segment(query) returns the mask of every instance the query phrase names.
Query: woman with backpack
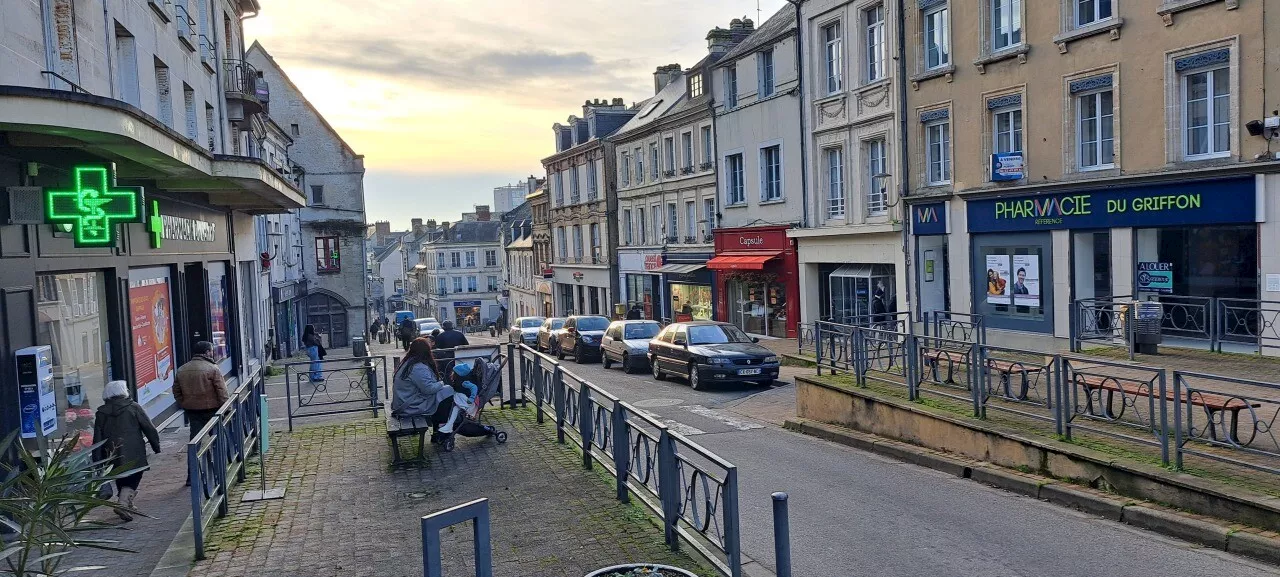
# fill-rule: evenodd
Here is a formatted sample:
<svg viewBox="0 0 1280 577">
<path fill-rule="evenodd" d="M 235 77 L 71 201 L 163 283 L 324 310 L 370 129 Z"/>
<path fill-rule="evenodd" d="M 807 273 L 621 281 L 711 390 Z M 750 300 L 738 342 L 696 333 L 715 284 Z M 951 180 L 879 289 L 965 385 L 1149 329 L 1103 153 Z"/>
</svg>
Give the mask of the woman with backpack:
<svg viewBox="0 0 1280 577">
<path fill-rule="evenodd" d="M 94 442 L 96 446 L 93 457 L 95 461 L 105 461 L 114 471 L 137 471 L 114 482 L 120 507 L 113 510 L 125 522 L 134 520 L 128 510 L 132 508 L 143 473 L 149 466 L 146 448 L 148 442 L 156 455 L 161 452 L 159 434 L 142 407 L 130 398 L 127 383 L 123 381 L 111 381 L 106 386 L 103 394 L 104 404 L 97 409 L 94 425 Z"/>
</svg>

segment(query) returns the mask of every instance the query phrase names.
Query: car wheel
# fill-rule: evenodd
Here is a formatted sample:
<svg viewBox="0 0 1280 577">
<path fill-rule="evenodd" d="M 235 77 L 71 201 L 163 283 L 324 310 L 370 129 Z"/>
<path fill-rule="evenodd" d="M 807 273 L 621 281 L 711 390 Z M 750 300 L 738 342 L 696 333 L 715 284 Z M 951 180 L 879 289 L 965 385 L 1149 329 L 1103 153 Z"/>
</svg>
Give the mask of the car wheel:
<svg viewBox="0 0 1280 577">
<path fill-rule="evenodd" d="M 632 373 L 633 369 L 631 359 L 627 353 L 624 353 L 621 358 L 621 367 L 624 373 Z"/>
<path fill-rule="evenodd" d="M 602 350 L 601 355 L 601 359 L 602 365 L 604 369 L 610 369 L 612 365 L 612 361 L 607 353 Z"/>
<path fill-rule="evenodd" d="M 700 379 L 697 367 L 693 362 L 688 365 L 688 381 L 692 390 L 699 391 L 703 389 L 703 384 Z"/>
<path fill-rule="evenodd" d="M 584 355 L 583 350 L 580 344 L 574 346 L 574 359 L 576 364 L 584 364 Z"/>
<path fill-rule="evenodd" d="M 661 381 L 666 379 L 666 377 L 659 367 L 656 356 L 651 356 L 650 361 L 652 372 L 654 379 Z"/>
</svg>

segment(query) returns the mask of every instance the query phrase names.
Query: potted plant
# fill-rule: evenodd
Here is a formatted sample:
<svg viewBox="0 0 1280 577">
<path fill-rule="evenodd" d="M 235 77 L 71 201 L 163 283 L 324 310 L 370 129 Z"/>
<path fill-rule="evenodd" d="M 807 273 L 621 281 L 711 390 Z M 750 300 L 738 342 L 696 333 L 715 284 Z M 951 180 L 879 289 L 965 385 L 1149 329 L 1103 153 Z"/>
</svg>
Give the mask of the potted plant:
<svg viewBox="0 0 1280 577">
<path fill-rule="evenodd" d="M 585 577 L 698 577 L 695 573 L 674 567 L 663 565 L 641 563 L 620 565 L 604 568 L 589 574 Z"/>
<path fill-rule="evenodd" d="M 104 462 L 93 461 L 92 454 L 97 445 L 86 448 L 79 447 L 75 438 L 69 436 L 48 451 L 46 459 L 38 459 L 23 447 L 14 433 L 0 441 L 0 526 L 0 576 L 25 577 L 54 577 L 101 567 L 62 567 L 65 556 L 80 547 L 121 552 L 133 552 L 114 546 L 117 541 L 79 536 L 88 531 L 114 527 L 108 524 L 87 518 L 91 512 L 102 507 L 117 508 L 121 506 L 97 495 L 106 483 L 137 472 L 121 470 L 107 471 Z M 128 513 L 140 515 L 136 510 L 125 508 Z"/>
</svg>

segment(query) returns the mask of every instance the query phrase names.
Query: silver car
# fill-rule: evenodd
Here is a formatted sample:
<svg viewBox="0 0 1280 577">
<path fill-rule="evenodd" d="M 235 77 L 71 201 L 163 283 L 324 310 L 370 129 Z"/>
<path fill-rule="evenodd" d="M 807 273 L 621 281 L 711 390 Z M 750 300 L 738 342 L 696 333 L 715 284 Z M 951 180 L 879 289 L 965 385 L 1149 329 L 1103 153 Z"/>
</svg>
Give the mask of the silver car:
<svg viewBox="0 0 1280 577">
<path fill-rule="evenodd" d="M 648 364 L 647 355 L 650 341 L 660 332 L 661 326 L 656 320 L 623 320 L 611 323 L 605 332 L 602 343 L 602 360 L 604 368 L 609 369 L 615 361 L 619 363 L 624 371 L 628 373 L 647 370 Z"/>
<path fill-rule="evenodd" d="M 546 319 L 539 316 L 534 316 L 530 317 L 519 317 L 514 320 L 508 331 L 508 340 L 512 343 L 520 343 L 532 346 L 536 346 L 539 329 Z"/>
</svg>

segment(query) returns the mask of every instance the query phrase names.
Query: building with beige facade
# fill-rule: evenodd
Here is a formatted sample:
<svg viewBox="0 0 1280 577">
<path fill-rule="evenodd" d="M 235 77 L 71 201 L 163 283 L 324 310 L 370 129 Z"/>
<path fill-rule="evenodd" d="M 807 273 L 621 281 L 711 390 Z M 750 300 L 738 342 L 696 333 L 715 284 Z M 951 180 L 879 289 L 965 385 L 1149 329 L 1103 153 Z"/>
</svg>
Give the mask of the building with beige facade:
<svg viewBox="0 0 1280 577">
<path fill-rule="evenodd" d="M 636 110 L 626 105 L 623 99 L 617 98 L 609 102 L 597 100 L 585 102 L 581 116 L 570 116 L 565 124 L 556 123 L 553 127 L 556 153 L 541 160 L 547 174 L 550 199 L 548 223 L 553 241 L 552 281 L 553 311 L 558 316 L 577 314 L 610 314 L 618 292 L 617 276 L 614 272 L 617 224 L 610 216 L 616 209 L 617 200 L 613 145 L 606 138 L 631 119 Z"/>
<path fill-rule="evenodd" d="M 1111 340 L 1122 325 L 1113 313 L 1137 299 L 1163 302 L 1161 324 L 1165 342 L 1280 354 L 1275 321 L 1280 314 L 1280 180 L 1272 141 L 1280 124 L 1275 55 L 1280 11 L 1263 9 L 1267 2 L 1228 0 L 1052 0 L 984 0 L 977 2 L 922 0 L 906 9 L 907 135 L 909 140 L 912 277 L 919 311 L 962 311 L 982 314 L 995 339 L 1063 348 L 1074 338 Z"/>
<path fill-rule="evenodd" d="M 903 233 L 904 212 L 899 190 L 902 183 L 900 113 L 901 88 L 897 42 L 899 2 L 890 0 L 811 0 L 803 3 L 800 17 L 804 78 L 806 172 L 811 198 L 806 228 L 792 230 L 787 234 L 797 242 L 802 321 L 825 319 L 850 323 L 860 323 L 873 312 L 905 310 L 908 304 Z"/>
</svg>

